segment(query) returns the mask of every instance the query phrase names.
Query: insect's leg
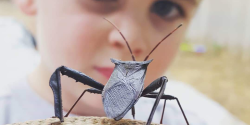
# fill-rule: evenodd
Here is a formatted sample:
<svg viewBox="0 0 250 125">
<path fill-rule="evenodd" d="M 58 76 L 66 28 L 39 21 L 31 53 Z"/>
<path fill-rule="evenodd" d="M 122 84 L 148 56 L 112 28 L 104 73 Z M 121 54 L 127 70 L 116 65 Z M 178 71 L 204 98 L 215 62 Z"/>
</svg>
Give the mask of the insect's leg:
<svg viewBox="0 0 250 125">
<path fill-rule="evenodd" d="M 144 90 L 142 94 L 142 96 L 144 96 L 148 93 L 152 92 L 158 88 L 160 87 L 161 88 L 159 93 L 157 94 L 155 103 L 154 104 L 149 117 L 147 122 L 146 125 L 150 125 L 152 121 L 156 108 L 158 105 L 161 98 L 164 93 L 164 92 L 166 85 L 167 81 L 168 81 L 166 77 L 164 76 L 159 78 L 153 82 L 145 89 Z"/>
<path fill-rule="evenodd" d="M 141 95 L 142 96 L 146 95 L 147 94 L 151 93 L 161 87 L 164 82 L 163 82 L 164 80 L 167 84 L 168 80 L 167 77 L 163 76 L 155 80 L 149 85 L 144 89 Z"/>
<path fill-rule="evenodd" d="M 53 92 L 54 96 L 54 104 L 55 116 L 59 118 L 62 123 L 64 121 L 63 116 L 62 106 L 61 89 L 61 82 L 60 73 L 61 71 L 62 75 L 66 75 L 82 83 L 90 86 L 97 89 L 102 91 L 104 87 L 105 86 L 84 74 L 78 71 L 68 68 L 64 66 L 60 66 L 62 67 L 57 68 L 53 74 L 52 75 L 50 79 L 49 84 Z"/>
<path fill-rule="evenodd" d="M 88 92 L 96 94 L 102 94 L 102 91 L 94 88 L 92 88 L 84 90 L 82 94 L 81 95 L 70 109 L 66 115 L 63 117 L 68 117 L 68 116 L 72 110 L 81 98 L 85 93 L 86 92 Z"/>
<path fill-rule="evenodd" d="M 160 88 L 163 82 L 161 81 L 165 80 L 167 82 L 168 81 L 167 77 L 163 76 L 164 77 L 161 77 L 152 82 L 151 84 L 144 89 L 141 96 L 143 96 L 147 94 L 159 94 L 156 92 L 152 92 L 154 91 L 159 88 Z M 162 112 L 162 117 L 163 119 L 163 115 L 165 110 L 165 104 L 166 100 L 165 99 L 163 113 Z M 162 124 L 162 120 L 161 118 L 161 122 Z"/>
<path fill-rule="evenodd" d="M 58 68 L 60 70 L 62 75 L 65 75 L 77 81 L 75 82 L 80 82 L 93 88 L 100 89 L 98 90 L 103 90 L 104 86 L 104 85 L 96 81 L 85 74 L 76 70 L 69 68 L 65 66 L 62 66 Z"/>
<path fill-rule="evenodd" d="M 163 112 L 161 120 L 161 124 L 162 124 L 163 116 L 164 113 L 166 100 L 176 100 L 180 108 L 184 118 L 185 118 L 185 120 L 187 124 L 188 125 L 189 125 L 189 123 L 184 112 L 180 103 L 178 99 L 178 98 L 175 97 L 171 95 L 162 95 L 161 99 L 165 99 L 164 105 Z M 149 93 L 151 94 L 144 95 L 144 97 L 151 98 L 157 98 L 157 97 L 159 93 Z"/>
<path fill-rule="evenodd" d="M 133 105 L 132 110 L 132 114 L 134 120 L 135 118 L 135 107 Z"/>
</svg>

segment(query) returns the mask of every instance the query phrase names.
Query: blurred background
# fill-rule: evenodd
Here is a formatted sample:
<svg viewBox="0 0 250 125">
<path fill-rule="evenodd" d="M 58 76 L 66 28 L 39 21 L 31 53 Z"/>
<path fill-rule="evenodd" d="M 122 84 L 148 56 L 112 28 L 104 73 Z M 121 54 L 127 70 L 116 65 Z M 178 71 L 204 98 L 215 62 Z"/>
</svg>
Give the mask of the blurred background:
<svg viewBox="0 0 250 125">
<path fill-rule="evenodd" d="M 218 102 L 234 115 L 248 124 L 250 124 L 250 66 L 250 0 L 203 0 L 199 9 L 190 27 L 185 40 L 180 46 L 180 50 L 168 73 L 168 77 L 185 82 L 196 88 L 198 90 L 214 100 Z M 0 19 L 4 17 L 13 18 L 21 22 L 26 27 L 31 30 L 30 24 L 33 23 L 12 4 L 10 0 L 0 0 Z M 5 63 L 1 62 L 1 70 L 0 75 L 1 79 L 9 80 L 13 80 L 13 76 L 17 77 L 26 67 L 18 67 L 15 62 L 10 62 L 6 56 L 7 61 Z M 10 68 L 20 69 L 11 76 L 12 72 L 3 72 L 3 68 L 7 69 Z M 6 49 L 4 41 L 0 41 L 1 50 Z M 0 55 L 3 56 L 7 54 L 5 53 Z M 14 53 L 15 57 L 19 54 Z M 24 59 L 20 59 L 19 63 Z"/>
</svg>

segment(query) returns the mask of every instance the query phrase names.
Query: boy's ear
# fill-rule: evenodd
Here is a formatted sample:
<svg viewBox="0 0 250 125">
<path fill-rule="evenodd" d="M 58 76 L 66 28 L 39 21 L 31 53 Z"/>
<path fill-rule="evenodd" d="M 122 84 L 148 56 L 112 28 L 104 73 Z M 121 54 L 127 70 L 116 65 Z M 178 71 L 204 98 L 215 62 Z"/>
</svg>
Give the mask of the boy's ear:
<svg viewBox="0 0 250 125">
<path fill-rule="evenodd" d="M 18 7 L 21 11 L 28 15 L 33 16 L 31 15 L 36 15 L 37 11 L 36 4 L 35 5 L 35 0 L 13 0 L 14 2 Z"/>
</svg>

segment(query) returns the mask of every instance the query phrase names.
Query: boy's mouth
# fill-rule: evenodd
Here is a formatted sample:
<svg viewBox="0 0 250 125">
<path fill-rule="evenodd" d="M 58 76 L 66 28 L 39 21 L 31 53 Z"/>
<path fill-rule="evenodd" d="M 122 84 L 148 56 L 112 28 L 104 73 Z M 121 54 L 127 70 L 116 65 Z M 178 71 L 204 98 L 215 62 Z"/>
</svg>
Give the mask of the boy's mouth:
<svg viewBox="0 0 250 125">
<path fill-rule="evenodd" d="M 105 77 L 108 79 L 109 79 L 114 69 L 113 67 L 94 67 L 94 69 L 95 69 Z"/>
</svg>

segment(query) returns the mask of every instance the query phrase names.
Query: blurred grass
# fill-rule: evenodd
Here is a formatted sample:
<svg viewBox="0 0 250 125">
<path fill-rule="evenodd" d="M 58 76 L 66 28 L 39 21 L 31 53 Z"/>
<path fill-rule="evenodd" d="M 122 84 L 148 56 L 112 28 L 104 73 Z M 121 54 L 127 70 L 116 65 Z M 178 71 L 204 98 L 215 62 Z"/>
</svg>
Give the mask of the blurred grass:
<svg viewBox="0 0 250 125">
<path fill-rule="evenodd" d="M 180 52 L 177 56 L 176 60 L 173 63 L 170 69 L 171 76 L 175 79 L 185 82 L 189 84 L 197 89 L 209 97 L 218 102 L 227 109 L 234 115 L 242 120 L 248 124 L 250 124 L 250 118 L 249 120 L 250 112 L 250 61 L 241 61 L 240 57 L 235 56 L 224 50 L 219 53 L 214 53 L 212 52 L 203 54 L 199 54 L 187 52 Z"/>
</svg>

